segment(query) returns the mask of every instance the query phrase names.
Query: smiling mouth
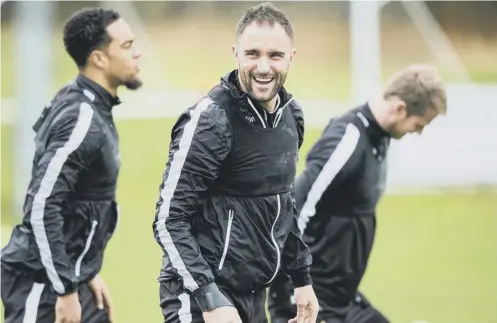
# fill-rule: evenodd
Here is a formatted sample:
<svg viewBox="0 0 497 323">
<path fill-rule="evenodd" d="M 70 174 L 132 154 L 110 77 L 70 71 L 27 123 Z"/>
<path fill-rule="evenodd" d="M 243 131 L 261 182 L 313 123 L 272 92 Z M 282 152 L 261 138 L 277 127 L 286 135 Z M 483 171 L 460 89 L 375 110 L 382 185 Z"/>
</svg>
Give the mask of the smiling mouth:
<svg viewBox="0 0 497 323">
<path fill-rule="evenodd" d="M 274 79 L 274 77 L 257 77 L 253 76 L 252 79 L 257 83 L 261 85 L 267 85 L 271 83 Z"/>
</svg>

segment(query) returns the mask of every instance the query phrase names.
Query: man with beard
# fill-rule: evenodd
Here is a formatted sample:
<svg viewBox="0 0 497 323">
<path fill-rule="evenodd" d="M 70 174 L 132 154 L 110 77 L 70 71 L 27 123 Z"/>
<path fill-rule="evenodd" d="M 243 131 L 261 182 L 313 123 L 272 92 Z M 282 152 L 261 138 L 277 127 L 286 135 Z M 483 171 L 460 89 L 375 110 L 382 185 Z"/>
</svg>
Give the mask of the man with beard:
<svg viewBox="0 0 497 323">
<path fill-rule="evenodd" d="M 265 314 L 266 288 L 281 270 L 293 278 L 298 309 L 294 322 L 316 322 L 317 304 L 309 274 L 311 259 L 307 246 L 300 239 L 292 190 L 296 171 L 298 152 L 303 140 L 304 123 L 301 108 L 283 86 L 288 71 L 295 55 L 293 47 L 293 28 L 286 15 L 270 4 L 265 3 L 248 10 L 238 23 L 236 44 L 232 47 L 237 69 L 227 74 L 206 96 L 179 116 L 172 130 L 169 157 L 161 186 L 153 228 L 155 237 L 164 252 L 160 281 L 160 303 L 165 321 L 173 323 L 188 321 L 214 323 L 246 322 L 257 323 L 268 322 Z"/>
<path fill-rule="evenodd" d="M 305 242 L 310 246 L 314 260 L 311 269 L 314 286 L 321 307 L 319 317 L 327 323 L 389 323 L 388 319 L 370 304 L 364 295 L 357 289 L 366 270 L 376 231 L 376 207 L 384 191 L 386 182 L 386 157 L 391 138 L 400 139 L 407 133 L 422 133 L 423 129 L 438 116 L 446 113 L 446 93 L 444 85 L 437 72 L 432 66 L 414 65 L 400 70 L 390 77 L 381 93 L 367 102 L 331 120 L 320 138 L 308 154 L 305 169 L 295 183 L 295 195 L 299 218 L 298 222 Z M 272 323 L 286 322 L 296 313 L 296 307 L 292 300 L 291 282 L 285 276 L 279 276 L 269 290 L 269 309 Z"/>
<path fill-rule="evenodd" d="M 117 94 L 118 87 L 125 86 L 130 89 L 138 89 L 141 85 L 138 62 L 141 55 L 134 46 L 135 36 L 126 22 L 114 10 L 84 9 L 73 15 L 66 23 L 63 33 L 64 46 L 80 71 L 76 79 L 61 89 L 45 108 L 34 126 L 36 149 L 33 163 L 32 176 L 25 199 L 23 222 L 14 228 L 9 242 L 2 252 L 2 270 L 1 295 L 5 310 L 5 322 L 52 322 L 111 322 L 113 318 L 113 308 L 108 289 L 99 274 L 103 261 L 104 251 L 117 226 L 118 218 L 118 207 L 115 200 L 116 186 L 120 163 L 117 134 L 112 115 L 112 107 L 120 103 Z"/>
</svg>

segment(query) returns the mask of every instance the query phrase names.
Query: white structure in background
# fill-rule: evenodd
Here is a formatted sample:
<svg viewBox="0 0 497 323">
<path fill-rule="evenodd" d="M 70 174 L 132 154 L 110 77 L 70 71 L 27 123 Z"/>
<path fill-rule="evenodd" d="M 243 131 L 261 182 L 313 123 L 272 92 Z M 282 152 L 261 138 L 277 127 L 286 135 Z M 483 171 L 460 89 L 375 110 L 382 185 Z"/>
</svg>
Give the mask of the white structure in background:
<svg viewBox="0 0 497 323">
<path fill-rule="evenodd" d="M 393 141 L 389 157 L 388 190 L 394 193 L 405 189 L 455 187 L 482 185 L 497 186 L 497 86 L 481 86 L 473 83 L 466 68 L 449 39 L 429 10 L 424 1 L 401 1 L 409 17 L 437 60 L 439 65 L 454 72 L 461 83 L 448 85 L 448 115 L 438 119 L 424 131 L 423 136 L 409 135 L 401 141 Z M 381 8 L 390 1 L 350 1 L 350 8 L 353 104 L 363 102 L 380 84 L 381 59 L 380 18 Z"/>
<path fill-rule="evenodd" d="M 437 120 L 425 130 L 423 136 L 411 135 L 399 142 L 393 141 L 389 161 L 389 192 L 397 192 L 420 187 L 439 188 L 460 186 L 497 185 L 497 85 L 482 86 L 471 82 L 468 72 L 449 40 L 432 15 L 423 1 L 410 2 L 402 1 L 407 13 L 441 66 L 457 73 L 459 82 L 448 86 L 448 115 Z M 35 16 L 30 18 L 27 11 L 23 19 L 34 19 L 18 26 L 39 26 L 36 30 L 19 30 L 19 61 L 17 74 L 24 87 L 23 93 L 30 93 L 29 97 L 18 94 L 18 98 L 2 98 L 2 123 L 14 123 L 16 127 L 16 165 L 22 167 L 16 167 L 16 207 L 19 211 L 31 165 L 32 147 L 32 120 L 45 103 L 42 98 L 44 90 L 39 85 L 50 83 L 47 68 L 48 55 L 40 55 L 48 50 L 44 41 L 47 37 L 32 37 L 37 33 L 42 34 L 48 30 L 49 2 L 39 2 L 40 7 Z M 323 111 L 332 111 L 339 113 L 366 99 L 381 83 L 380 10 L 389 1 L 351 1 L 350 8 L 353 98 L 349 104 L 345 105 L 327 101 L 300 100 L 305 110 L 307 125 L 323 126 L 327 120 L 323 120 Z M 164 82 L 161 92 L 143 90 L 133 93 L 123 93 L 123 103 L 115 113 L 116 119 L 173 117 L 198 100 L 204 93 L 172 89 Z M 143 40 L 148 56 L 152 56 L 159 64 L 159 58 L 154 55 L 153 43 L 147 40 L 145 27 L 133 4 L 119 6 L 120 12 L 133 21 L 133 26 Z M 39 59 L 35 62 L 31 53 L 34 45 Z"/>
<path fill-rule="evenodd" d="M 35 147 L 32 127 L 45 105 L 49 103 L 49 87 L 52 70 L 52 59 L 50 43 L 46 40 L 52 38 L 53 2 L 36 2 L 20 1 L 15 3 L 16 9 L 15 25 L 17 58 L 16 63 L 16 85 L 18 117 L 14 120 L 15 124 L 14 139 L 16 143 L 14 153 L 14 173 L 15 179 L 13 184 L 14 194 L 13 193 L 15 210 L 20 210 L 24 202 L 25 194 L 31 175 L 32 161 Z M 2 116 L 4 113 L 4 103 L 2 97 Z"/>
</svg>

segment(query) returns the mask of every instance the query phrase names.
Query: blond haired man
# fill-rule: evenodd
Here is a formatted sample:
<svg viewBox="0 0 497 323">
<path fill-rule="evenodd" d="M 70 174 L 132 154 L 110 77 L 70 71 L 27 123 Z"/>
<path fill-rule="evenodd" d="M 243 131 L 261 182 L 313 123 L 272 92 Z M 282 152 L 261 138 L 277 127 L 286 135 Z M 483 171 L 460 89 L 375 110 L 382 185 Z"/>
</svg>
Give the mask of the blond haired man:
<svg viewBox="0 0 497 323">
<path fill-rule="evenodd" d="M 436 69 L 426 65 L 412 65 L 398 71 L 390 77 L 381 93 L 364 104 L 336 118 L 332 118 L 321 136 L 307 156 L 306 168 L 296 181 L 295 195 L 299 218 L 298 223 L 305 243 L 310 246 L 313 259 L 311 271 L 315 292 L 320 304 L 320 319 L 328 323 L 388 323 L 388 319 L 375 309 L 357 289 L 365 271 L 374 240 L 376 225 L 376 206 L 384 190 L 386 181 L 386 157 L 391 137 L 398 140 L 408 133 L 422 133 L 423 129 L 439 115 L 446 113 L 446 94 L 444 85 Z M 272 323 L 286 322 L 295 315 L 295 306 L 292 302 L 291 287 L 287 277 L 280 275 L 271 287 L 269 295 L 269 307 Z"/>
</svg>

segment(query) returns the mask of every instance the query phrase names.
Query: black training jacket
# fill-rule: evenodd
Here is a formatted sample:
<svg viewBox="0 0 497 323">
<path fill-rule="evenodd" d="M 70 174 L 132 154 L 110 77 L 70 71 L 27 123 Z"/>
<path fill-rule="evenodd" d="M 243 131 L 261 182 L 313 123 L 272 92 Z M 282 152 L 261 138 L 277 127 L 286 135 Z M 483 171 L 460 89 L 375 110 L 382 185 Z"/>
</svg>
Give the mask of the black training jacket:
<svg viewBox="0 0 497 323">
<path fill-rule="evenodd" d="M 280 270 L 291 276 L 296 286 L 303 286 L 311 283 L 309 272 L 311 258 L 306 245 L 302 242 L 298 228 L 292 189 L 295 177 L 299 149 L 303 141 L 304 124 L 302 111 L 291 95 L 282 88 L 279 92 L 279 102 L 277 110 L 271 115 L 265 114 L 263 108 L 238 89 L 237 73 L 236 69 L 221 79 L 221 83 L 210 91 L 206 97 L 180 115 L 172 130 L 169 158 L 160 188 L 160 194 L 153 227 L 155 238 L 164 251 L 163 266 L 159 280 L 164 281 L 170 280 L 181 281 L 183 286 L 181 292 L 192 293 L 203 310 L 216 308 L 230 303 L 219 290 L 226 290 L 230 293 L 249 293 L 256 289 L 268 286 Z"/>
<path fill-rule="evenodd" d="M 390 140 L 390 136 L 380 128 L 372 114 L 369 105 L 365 104 L 331 120 L 318 140 L 308 154 L 304 171 L 298 178 L 295 185 L 297 207 L 299 211 L 299 226 L 303 233 L 304 241 L 310 246 L 313 259 L 311 270 L 315 290 L 319 300 L 337 311 L 343 310 L 353 298 L 365 271 L 374 239 L 376 224 L 376 206 L 385 188 L 386 178 L 386 156 Z"/>
<path fill-rule="evenodd" d="M 9 243 L 3 248 L 1 261 L 4 268 L 28 275 L 35 281 L 49 284 L 58 295 L 64 295 L 76 291 L 79 283 L 85 283 L 99 273 L 102 265 L 104 250 L 117 226 L 118 216 L 118 207 L 115 201 L 116 184 L 120 165 L 118 145 L 118 136 L 114 125 L 111 108 L 120 101 L 95 83 L 82 75 L 78 75 L 76 79 L 61 89 L 45 108 L 34 126 L 36 149 L 33 162 L 32 175 L 27 192 L 23 209 L 24 213 L 22 223 L 14 227 Z"/>
</svg>

